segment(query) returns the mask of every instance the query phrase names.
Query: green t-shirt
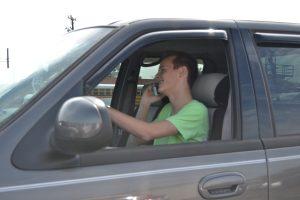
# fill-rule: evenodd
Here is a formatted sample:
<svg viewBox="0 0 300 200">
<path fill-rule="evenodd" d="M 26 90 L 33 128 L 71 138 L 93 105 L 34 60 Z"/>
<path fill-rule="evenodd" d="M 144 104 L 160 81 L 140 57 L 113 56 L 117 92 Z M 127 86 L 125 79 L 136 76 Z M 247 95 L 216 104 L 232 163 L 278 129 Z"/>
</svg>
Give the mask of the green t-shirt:
<svg viewBox="0 0 300 200">
<path fill-rule="evenodd" d="M 158 138 L 154 140 L 154 145 L 172 144 L 203 141 L 207 140 L 208 133 L 209 129 L 209 124 L 208 111 L 206 106 L 196 100 L 193 100 L 187 104 L 178 112 L 174 115 L 172 115 L 172 108 L 170 102 L 164 106 L 155 120 L 156 121 L 160 121 L 167 120 L 175 126 L 178 131 L 179 132 L 175 135 Z"/>
</svg>

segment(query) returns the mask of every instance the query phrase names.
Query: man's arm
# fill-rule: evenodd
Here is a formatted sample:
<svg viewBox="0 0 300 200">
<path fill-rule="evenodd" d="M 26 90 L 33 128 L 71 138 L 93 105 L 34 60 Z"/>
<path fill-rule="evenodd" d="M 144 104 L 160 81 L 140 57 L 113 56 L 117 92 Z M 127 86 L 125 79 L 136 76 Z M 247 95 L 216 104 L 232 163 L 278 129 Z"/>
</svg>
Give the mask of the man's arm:
<svg viewBox="0 0 300 200">
<path fill-rule="evenodd" d="M 136 116 L 136 118 L 142 120 L 142 121 L 146 121 L 147 120 L 147 116 L 150 108 L 150 104 L 145 104 L 141 103 L 138 109 Z"/>
<path fill-rule="evenodd" d="M 142 96 L 138 111 L 135 118 L 146 122 L 149 110 L 152 103 L 157 101 L 160 100 L 161 100 L 162 96 L 153 96 L 151 91 L 150 88 L 151 87 L 147 87 L 145 91 L 143 92 L 143 96 Z M 141 138 L 137 136 L 132 134 L 129 138 L 129 142 L 130 141 L 135 144 L 141 145 L 142 144 L 147 144 L 148 141 L 144 140 Z"/>
<path fill-rule="evenodd" d="M 150 107 L 150 105 L 146 104 L 144 106 L 142 101 L 138 109 L 138 111 L 136 115 L 136 118 L 141 120 L 143 121 L 147 121 L 147 118 Z M 131 134 L 128 139 L 128 141 L 131 145 L 131 143 L 139 145 L 147 144 L 150 141 L 146 141 L 132 134 Z"/>
<path fill-rule="evenodd" d="M 163 137 L 165 136 L 176 135 L 178 131 L 177 130 L 175 126 L 168 121 L 164 120 L 160 122 L 151 122 L 151 123 L 143 121 L 139 119 L 134 118 L 130 116 L 118 111 L 118 110 L 112 108 L 108 108 L 109 113 L 112 120 L 115 123 L 120 127 L 125 130 L 142 139 L 148 141 L 157 138 Z"/>
<path fill-rule="evenodd" d="M 150 107 L 150 105 L 148 104 L 144 104 L 141 100 L 141 104 L 139 106 L 136 116 L 137 119 L 139 119 L 143 121 L 147 121 L 147 117 Z M 131 134 L 128 139 L 128 141 L 131 145 L 131 143 L 139 145 L 148 144 L 146 143 L 150 141 L 146 141 L 132 134 Z"/>
</svg>

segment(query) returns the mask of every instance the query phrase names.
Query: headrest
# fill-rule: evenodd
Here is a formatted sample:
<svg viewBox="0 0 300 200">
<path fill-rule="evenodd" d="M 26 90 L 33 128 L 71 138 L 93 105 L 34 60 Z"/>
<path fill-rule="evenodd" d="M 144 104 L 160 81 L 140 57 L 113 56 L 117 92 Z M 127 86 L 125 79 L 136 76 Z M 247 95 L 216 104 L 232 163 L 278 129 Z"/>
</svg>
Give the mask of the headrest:
<svg viewBox="0 0 300 200">
<path fill-rule="evenodd" d="M 192 88 L 192 92 L 193 98 L 205 104 L 206 106 L 211 107 L 215 107 L 227 105 L 229 89 L 229 79 L 227 75 L 226 74 L 216 73 L 211 73 L 207 74 L 203 74 L 199 75 L 195 82 Z"/>
</svg>

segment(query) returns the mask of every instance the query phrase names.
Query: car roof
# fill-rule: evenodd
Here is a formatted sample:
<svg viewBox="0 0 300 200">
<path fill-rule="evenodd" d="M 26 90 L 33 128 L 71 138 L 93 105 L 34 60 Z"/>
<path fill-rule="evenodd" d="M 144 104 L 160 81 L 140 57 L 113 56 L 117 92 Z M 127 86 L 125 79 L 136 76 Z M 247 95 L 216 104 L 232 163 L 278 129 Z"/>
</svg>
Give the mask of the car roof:
<svg viewBox="0 0 300 200">
<path fill-rule="evenodd" d="M 139 27 L 144 27 L 144 29 L 153 28 L 161 28 L 184 29 L 191 28 L 189 29 L 202 28 L 216 28 L 214 27 L 223 28 L 233 28 L 237 26 L 241 28 L 256 30 L 261 30 L 270 31 L 275 30 L 285 32 L 300 32 L 300 23 L 282 22 L 263 21 L 241 20 L 213 20 L 191 19 L 169 18 L 154 18 L 152 19 L 143 19 L 128 21 L 120 21 L 114 22 L 108 25 L 122 27 L 120 26 Z"/>
</svg>

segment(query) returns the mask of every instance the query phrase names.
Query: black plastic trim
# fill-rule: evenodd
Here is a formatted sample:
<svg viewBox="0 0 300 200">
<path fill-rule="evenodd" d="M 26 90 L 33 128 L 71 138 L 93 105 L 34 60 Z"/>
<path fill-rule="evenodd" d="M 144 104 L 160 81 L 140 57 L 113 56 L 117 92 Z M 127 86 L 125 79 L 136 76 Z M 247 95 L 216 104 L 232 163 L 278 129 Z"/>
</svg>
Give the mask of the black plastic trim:
<svg viewBox="0 0 300 200">
<path fill-rule="evenodd" d="M 257 53 L 255 47 L 255 42 L 250 31 L 246 30 L 241 30 L 241 32 L 247 53 L 250 65 L 250 69 L 253 80 L 254 89 L 258 114 L 259 134 L 260 138 L 274 137 L 274 127 L 272 121 L 272 116 L 269 99 L 268 97 L 266 88 L 267 86 L 264 81 L 263 73 Z"/>
<path fill-rule="evenodd" d="M 255 32 L 254 35 L 255 40 L 259 45 L 268 44 L 291 44 L 300 45 L 300 35 L 296 34 L 291 34 L 273 33 L 267 33 Z"/>
<path fill-rule="evenodd" d="M 238 74 L 237 79 L 238 77 L 238 84 L 241 112 L 241 121 L 242 139 L 254 139 L 259 138 L 259 129 L 257 112 L 257 108 L 255 96 L 255 91 L 253 85 L 253 77 L 251 73 L 250 63 L 243 38 L 241 32 L 238 30 L 232 30 L 233 41 L 236 65 Z"/>
<path fill-rule="evenodd" d="M 227 63 L 228 69 L 228 73 L 230 85 L 229 95 L 231 95 L 231 101 L 232 102 L 227 102 L 227 107 L 229 103 L 231 103 L 232 104 L 231 109 L 232 114 L 231 121 L 232 133 L 232 137 L 236 139 L 242 139 L 243 132 L 242 129 L 242 111 L 241 104 L 240 91 L 239 80 L 239 76 L 236 57 L 234 41 L 235 39 L 233 35 L 236 30 L 237 29 L 230 29 L 230 31 L 228 35 L 229 40 L 228 45 L 226 51 Z"/>
</svg>

